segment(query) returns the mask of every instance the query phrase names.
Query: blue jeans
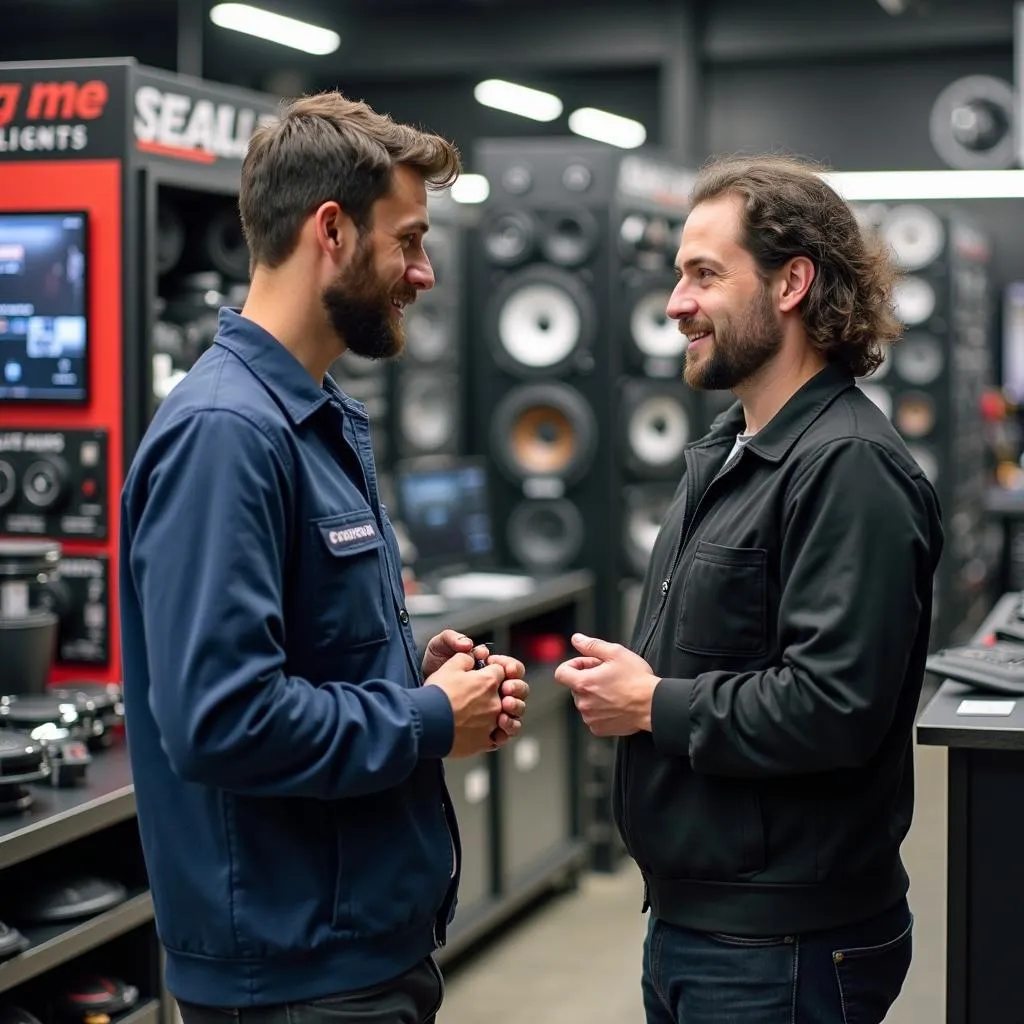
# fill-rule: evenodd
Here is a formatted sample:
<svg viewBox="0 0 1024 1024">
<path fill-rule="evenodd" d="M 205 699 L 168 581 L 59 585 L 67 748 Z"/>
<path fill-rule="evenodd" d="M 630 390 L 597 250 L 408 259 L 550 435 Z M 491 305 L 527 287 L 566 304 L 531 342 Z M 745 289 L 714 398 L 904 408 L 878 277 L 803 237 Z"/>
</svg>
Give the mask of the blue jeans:
<svg viewBox="0 0 1024 1024">
<path fill-rule="evenodd" d="M 694 932 L 651 917 L 644 949 L 642 985 L 647 1024 L 880 1024 L 902 988 L 911 960 L 913 919 L 905 899 L 896 906 L 863 922 L 827 931 L 773 937 L 755 938 Z"/>
</svg>

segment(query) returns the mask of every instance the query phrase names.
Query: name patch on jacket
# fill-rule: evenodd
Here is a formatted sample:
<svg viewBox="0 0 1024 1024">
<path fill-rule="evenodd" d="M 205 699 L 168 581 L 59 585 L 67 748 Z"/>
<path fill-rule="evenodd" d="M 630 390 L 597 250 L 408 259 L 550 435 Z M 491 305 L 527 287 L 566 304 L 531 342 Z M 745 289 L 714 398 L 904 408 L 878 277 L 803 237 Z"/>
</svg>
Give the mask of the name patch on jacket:
<svg viewBox="0 0 1024 1024">
<path fill-rule="evenodd" d="M 376 524 L 373 520 L 355 523 L 331 524 L 320 523 L 320 531 L 331 553 L 337 556 L 356 554 L 377 547 L 381 544 L 381 538 Z"/>
</svg>

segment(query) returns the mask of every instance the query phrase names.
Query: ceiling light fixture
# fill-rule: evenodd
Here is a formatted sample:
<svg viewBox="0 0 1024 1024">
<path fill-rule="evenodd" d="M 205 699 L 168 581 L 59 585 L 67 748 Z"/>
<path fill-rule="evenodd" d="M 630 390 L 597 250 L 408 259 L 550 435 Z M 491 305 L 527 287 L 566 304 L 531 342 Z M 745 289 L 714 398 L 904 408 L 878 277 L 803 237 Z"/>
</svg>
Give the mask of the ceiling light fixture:
<svg viewBox="0 0 1024 1024">
<path fill-rule="evenodd" d="M 327 55 L 337 50 L 341 41 L 339 34 L 330 30 L 242 3 L 218 3 L 210 11 L 210 20 L 219 27 L 240 32 L 270 41 L 315 55 Z"/>
<path fill-rule="evenodd" d="M 586 107 L 575 110 L 569 117 L 568 122 L 571 131 L 581 136 L 623 148 L 635 148 L 642 145 L 646 140 L 646 129 L 640 122 L 599 109 Z"/>
<path fill-rule="evenodd" d="M 467 173 L 459 176 L 451 188 L 450 193 L 451 199 L 457 202 L 465 204 L 477 204 L 485 202 L 489 196 L 489 181 L 484 175 Z"/>
<path fill-rule="evenodd" d="M 1024 198 L 1024 170 L 983 169 L 976 170 L 892 171 L 864 172 L 834 172 L 823 174 L 823 178 L 847 201 L 886 201 Z"/>
<path fill-rule="evenodd" d="M 489 79 L 478 83 L 474 89 L 474 98 L 482 105 L 542 122 L 549 122 L 558 118 L 563 110 L 562 101 L 555 95 L 514 83 L 498 79 Z"/>
</svg>

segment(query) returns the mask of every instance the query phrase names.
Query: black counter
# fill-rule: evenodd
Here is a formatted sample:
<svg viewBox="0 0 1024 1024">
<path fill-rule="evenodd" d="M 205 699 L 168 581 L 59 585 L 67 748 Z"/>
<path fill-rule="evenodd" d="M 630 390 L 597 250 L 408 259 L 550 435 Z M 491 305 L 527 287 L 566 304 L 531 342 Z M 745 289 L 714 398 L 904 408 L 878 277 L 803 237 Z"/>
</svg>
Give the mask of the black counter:
<svg viewBox="0 0 1024 1024">
<path fill-rule="evenodd" d="M 917 743 L 948 747 L 947 904 L 947 1024 L 1008 1024 L 1024 1018 L 1015 1008 L 1024 1003 L 1019 964 L 1020 923 L 1024 918 L 1024 780 L 1024 700 L 945 680 L 917 720 Z M 1020 600 L 1019 594 L 1007 594 L 997 602 L 974 637 L 984 637 Z"/>
</svg>

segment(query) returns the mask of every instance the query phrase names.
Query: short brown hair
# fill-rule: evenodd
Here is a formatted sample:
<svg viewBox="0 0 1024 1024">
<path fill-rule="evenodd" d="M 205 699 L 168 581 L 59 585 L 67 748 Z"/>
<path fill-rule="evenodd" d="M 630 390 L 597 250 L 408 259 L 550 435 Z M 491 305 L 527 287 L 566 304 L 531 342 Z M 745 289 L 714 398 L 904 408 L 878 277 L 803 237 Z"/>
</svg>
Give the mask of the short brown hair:
<svg viewBox="0 0 1024 1024">
<path fill-rule="evenodd" d="M 392 120 L 389 116 L 376 113 L 366 102 L 350 100 L 336 90 L 297 99 L 284 105 L 278 118 L 258 128 L 250 140 L 242 168 L 239 201 L 241 220 L 252 267 L 258 262 L 274 269 L 293 253 L 303 221 L 324 202 L 336 200 L 363 233 L 369 226 L 373 204 L 390 191 L 394 165 L 407 165 L 421 172 L 429 188 L 440 189 L 453 184 L 462 167 L 457 147 L 440 137 Z"/>
<path fill-rule="evenodd" d="M 872 372 L 884 360 L 884 346 L 897 340 L 903 328 L 893 308 L 893 288 L 899 275 L 882 240 L 864 233 L 846 202 L 820 177 L 825 167 L 792 158 L 774 156 L 732 157 L 712 162 L 700 171 L 692 193 L 693 205 L 730 193 L 742 198 L 742 241 L 765 278 L 795 256 L 805 256 L 815 264 L 815 277 L 801 307 L 802 321 L 812 344 L 831 361 L 839 363 L 859 378 Z"/>
</svg>

